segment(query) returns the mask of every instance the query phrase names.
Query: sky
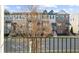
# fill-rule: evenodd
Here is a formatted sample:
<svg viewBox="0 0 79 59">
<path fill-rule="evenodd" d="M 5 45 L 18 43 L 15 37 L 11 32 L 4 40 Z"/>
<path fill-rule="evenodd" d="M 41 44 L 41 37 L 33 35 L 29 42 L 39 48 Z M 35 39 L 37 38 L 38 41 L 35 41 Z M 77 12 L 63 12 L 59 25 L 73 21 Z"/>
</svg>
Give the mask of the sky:
<svg viewBox="0 0 79 59">
<path fill-rule="evenodd" d="M 43 10 L 47 10 L 49 12 L 51 10 L 53 10 L 55 12 L 60 12 L 58 11 L 63 10 L 67 12 L 68 13 L 72 13 L 76 12 L 74 13 L 79 13 L 79 5 L 36 5 L 36 10 L 40 12 L 43 12 Z M 6 5 L 5 4 L 4 9 L 6 9 L 10 12 L 26 12 L 31 11 L 32 5 Z"/>
</svg>

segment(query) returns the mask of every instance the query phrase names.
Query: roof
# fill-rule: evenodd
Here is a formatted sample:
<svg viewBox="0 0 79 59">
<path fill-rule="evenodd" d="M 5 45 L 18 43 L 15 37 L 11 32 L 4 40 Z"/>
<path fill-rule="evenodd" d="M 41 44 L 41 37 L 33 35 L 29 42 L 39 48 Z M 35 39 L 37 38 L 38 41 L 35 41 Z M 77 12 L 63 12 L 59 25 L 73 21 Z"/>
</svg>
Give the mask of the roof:
<svg viewBox="0 0 79 59">
<path fill-rule="evenodd" d="M 61 11 L 57 12 L 57 14 L 69 14 L 67 13 L 63 10 L 59 10 Z"/>
<path fill-rule="evenodd" d="M 55 15 L 56 13 L 55 14 L 53 10 L 52 10 L 47 14 L 51 15 Z"/>
<path fill-rule="evenodd" d="M 43 14 L 47 14 L 48 13 L 46 9 L 45 11 L 44 9 Z"/>
</svg>

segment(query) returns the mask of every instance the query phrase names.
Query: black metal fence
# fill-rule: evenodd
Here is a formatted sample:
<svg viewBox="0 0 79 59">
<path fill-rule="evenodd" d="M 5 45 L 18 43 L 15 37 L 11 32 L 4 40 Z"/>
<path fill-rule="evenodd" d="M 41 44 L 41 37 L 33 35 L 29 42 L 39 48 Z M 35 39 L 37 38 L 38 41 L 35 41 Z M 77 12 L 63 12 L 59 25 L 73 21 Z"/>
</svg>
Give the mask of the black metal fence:
<svg viewBox="0 0 79 59">
<path fill-rule="evenodd" d="M 5 37 L 4 52 L 7 53 L 79 53 L 79 37 L 73 37 L 67 36 L 69 37 Z"/>
</svg>

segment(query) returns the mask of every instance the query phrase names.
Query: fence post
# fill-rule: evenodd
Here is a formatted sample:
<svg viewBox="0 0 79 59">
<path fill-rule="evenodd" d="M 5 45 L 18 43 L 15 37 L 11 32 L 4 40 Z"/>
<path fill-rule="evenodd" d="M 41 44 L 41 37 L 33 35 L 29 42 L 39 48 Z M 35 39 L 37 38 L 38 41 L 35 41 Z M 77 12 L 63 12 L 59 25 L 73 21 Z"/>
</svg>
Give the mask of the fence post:
<svg viewBox="0 0 79 59">
<path fill-rule="evenodd" d="M 33 52 L 32 51 L 32 41 L 30 39 L 29 44 L 29 53 Z"/>
</svg>

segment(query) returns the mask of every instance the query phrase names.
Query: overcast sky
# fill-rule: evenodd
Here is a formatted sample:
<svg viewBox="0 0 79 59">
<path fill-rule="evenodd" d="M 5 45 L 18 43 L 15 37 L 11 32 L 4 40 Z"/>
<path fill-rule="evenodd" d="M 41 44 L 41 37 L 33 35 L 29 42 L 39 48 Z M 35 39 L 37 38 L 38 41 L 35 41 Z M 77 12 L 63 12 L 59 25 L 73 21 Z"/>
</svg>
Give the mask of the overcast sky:
<svg viewBox="0 0 79 59">
<path fill-rule="evenodd" d="M 60 12 L 58 11 L 63 10 L 67 12 L 68 13 L 75 13 L 73 12 L 79 13 L 79 5 L 38 5 L 37 7 L 37 11 L 43 12 L 41 11 L 46 10 L 49 12 L 50 10 L 54 10 L 54 12 Z M 30 11 L 31 10 L 31 6 L 33 5 L 7 5 L 3 7 L 11 12 L 23 12 Z"/>
</svg>

